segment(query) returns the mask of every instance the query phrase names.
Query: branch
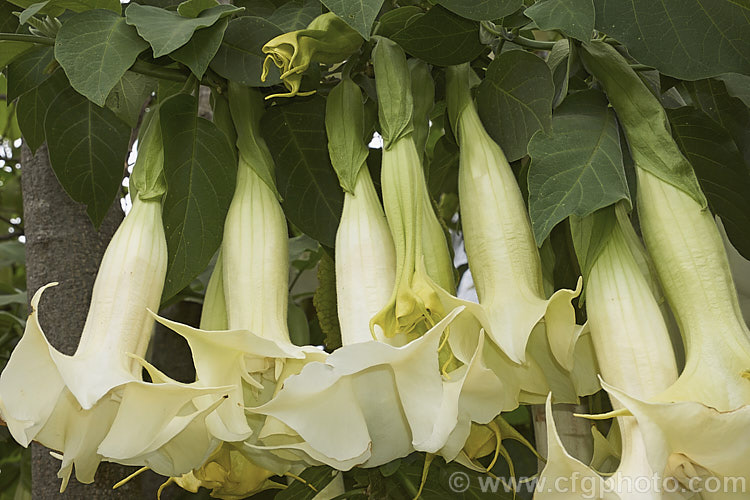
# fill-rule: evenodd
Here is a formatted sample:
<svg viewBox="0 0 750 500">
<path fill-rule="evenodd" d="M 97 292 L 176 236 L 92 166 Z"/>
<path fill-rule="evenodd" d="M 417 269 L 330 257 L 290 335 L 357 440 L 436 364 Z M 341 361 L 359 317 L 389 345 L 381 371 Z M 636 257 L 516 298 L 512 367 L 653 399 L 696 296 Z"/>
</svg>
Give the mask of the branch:
<svg viewBox="0 0 750 500">
<path fill-rule="evenodd" d="M 53 46 L 55 43 L 55 39 L 47 37 L 40 36 L 27 34 L 7 33 L 0 33 L 0 40 L 16 41 L 23 42 L 27 42 L 44 45 Z"/>
</svg>

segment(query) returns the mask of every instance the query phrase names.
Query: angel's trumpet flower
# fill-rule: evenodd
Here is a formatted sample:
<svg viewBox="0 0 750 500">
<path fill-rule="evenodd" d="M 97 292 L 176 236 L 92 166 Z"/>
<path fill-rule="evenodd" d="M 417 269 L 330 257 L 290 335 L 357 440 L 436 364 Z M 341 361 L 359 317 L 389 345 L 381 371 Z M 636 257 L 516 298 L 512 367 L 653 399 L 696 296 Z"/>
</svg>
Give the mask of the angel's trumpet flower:
<svg viewBox="0 0 750 500">
<path fill-rule="evenodd" d="M 216 445 L 201 427 L 203 420 L 221 401 L 216 389 L 190 386 L 172 381 L 143 361 L 152 333 L 153 321 L 147 309 L 158 310 L 167 267 L 167 248 L 161 217 L 161 197 L 164 192 L 157 173 L 162 166 L 142 160 L 135 167 L 136 182 L 147 177 L 145 170 L 156 170 L 152 183 L 142 186 L 133 199 L 133 207 L 116 232 L 106 250 L 95 281 L 90 307 L 78 348 L 73 357 L 61 354 L 47 342 L 38 318 L 38 309 L 42 293 L 49 285 L 38 290 L 31 301 L 32 311 L 24 334 L 0 377 L 0 412 L 14 438 L 25 447 L 33 440 L 62 453 L 62 465 L 58 475 L 63 479 L 62 490 L 66 487 L 73 465 L 78 481 L 92 483 L 99 462 L 105 460 L 134 465 L 145 465 L 164 475 L 181 474 L 202 463 Z M 152 120 L 143 149 L 161 149 L 158 121 Z M 210 399 L 209 404 L 198 410 L 192 399 L 204 395 Z M 154 383 L 142 382 L 142 367 L 149 368 Z"/>
<path fill-rule="evenodd" d="M 235 192 L 225 222 L 221 261 L 221 277 L 227 321 L 225 330 L 198 329 L 161 318 L 157 320 L 186 338 L 191 349 L 196 370 L 197 384 L 205 386 L 229 386 L 229 400 L 207 423 L 210 434 L 239 450 L 257 466 L 277 474 L 300 470 L 305 466 L 298 461 L 293 463 L 261 448 L 263 436 L 270 433 L 266 416 L 247 411 L 247 407 L 257 406 L 269 400 L 287 376 L 297 372 L 308 359 L 325 359 L 325 352 L 312 346 L 298 347 L 291 343 L 287 325 L 288 283 L 288 237 L 286 220 L 276 194 L 273 161 L 259 130 L 264 102 L 257 91 L 230 83 L 229 92 L 232 116 L 238 134 L 239 162 Z M 282 429 L 274 439 L 287 439 L 286 430 Z M 288 438 L 296 441 L 296 434 Z M 224 326 L 218 321 L 215 326 Z"/>
<path fill-rule="evenodd" d="M 650 465 L 658 472 L 663 471 L 678 455 L 696 465 L 692 470 L 707 470 L 718 477 L 729 476 L 748 478 L 750 444 L 736 437 L 750 431 L 750 334 L 742 316 L 722 239 L 689 163 L 681 153 L 670 134 L 664 110 L 622 55 L 606 43 L 592 42 L 585 45 L 582 57 L 588 69 L 602 84 L 623 126 L 637 167 L 639 216 L 644 239 L 667 299 L 672 308 L 686 346 L 686 366 L 676 382 L 660 394 L 648 400 L 608 385 L 603 386 L 635 416 L 645 437 Z M 683 473 L 692 467 L 679 467 Z"/>
<path fill-rule="evenodd" d="M 655 295 L 655 287 L 646 267 L 641 266 L 636 256 L 641 254 L 640 242 L 623 214 L 618 222 L 610 207 L 583 219 L 573 218 L 571 223 L 576 251 L 586 278 L 586 305 L 589 325 L 602 377 L 606 382 L 644 399 L 655 396 L 668 387 L 677 379 L 677 368 L 667 327 Z M 560 477 L 571 478 L 575 472 L 582 473 L 602 492 L 608 491 L 611 498 L 661 500 L 660 483 L 637 491 L 627 486 L 654 476 L 646 455 L 646 443 L 635 417 L 625 416 L 618 418 L 622 447 L 621 462 L 614 475 L 605 479 L 566 452 L 559 439 L 548 402 L 547 414 L 550 456 L 542 477 L 550 484 Z M 535 499 L 561 498 L 561 492 L 536 493 Z M 619 401 L 613 398 L 613 406 L 618 409 L 622 407 Z"/>
<path fill-rule="evenodd" d="M 364 41 L 358 33 L 332 12 L 328 12 L 317 17 L 304 29 L 280 35 L 266 43 L 262 50 L 267 55 L 263 66 L 262 81 L 266 79 L 272 64 L 280 69 L 282 81 L 289 91 L 288 93 L 270 95 L 266 98 L 279 97 L 287 97 L 312 95 L 315 91 L 299 92 L 303 74 L 309 67 L 311 63 L 332 64 L 342 61 L 357 51 Z"/>
<path fill-rule="evenodd" d="M 471 98 L 469 83 L 470 67 L 465 65 L 447 68 L 449 113 L 460 147 L 459 190 L 464 238 L 469 263 L 481 306 L 472 307 L 490 337 L 516 363 L 525 362 L 528 339 L 534 327 L 544 318 L 550 344 L 557 359 L 565 368 L 570 368 L 571 345 L 575 338 L 575 313 L 570 301 L 579 293 L 571 290 L 558 290 L 547 300 L 543 287 L 541 262 L 535 242 L 521 192 L 511 168 L 499 146 L 493 141 L 484 128 Z"/>
<path fill-rule="evenodd" d="M 403 51 L 394 42 L 380 37 L 373 53 L 373 57 L 378 95 L 381 132 L 384 142 L 381 178 L 384 207 L 396 251 L 396 280 L 390 301 L 371 321 L 371 328 L 380 327 L 388 338 L 403 334 L 412 339 L 424 333 L 442 318 L 445 312 L 432 282 L 453 281 L 452 264 L 449 277 L 430 278 L 425 266 L 424 232 L 438 228 L 442 245 L 431 244 L 431 258 L 435 259 L 440 252 L 450 263 L 450 254 L 440 224 L 424 224 L 426 208 L 432 209 L 428 201 L 427 187 L 421 163 L 421 157 L 417 151 L 412 132 L 413 99 L 411 92 L 410 75 Z M 438 273 L 446 265 L 432 269 L 432 273 Z M 429 236 L 430 243 L 435 241 Z"/>
<path fill-rule="evenodd" d="M 338 304 L 343 346 L 328 357 L 324 363 L 310 363 L 297 375 L 287 379 L 283 388 L 269 403 L 253 410 L 273 416 L 296 431 L 304 441 L 318 452 L 318 459 L 331 466 L 345 470 L 353 466 L 376 467 L 417 450 L 435 453 L 448 446 L 451 460 L 461 450 L 473 421 L 489 422 L 500 410 L 497 395 L 502 392 L 502 383 L 482 364 L 482 341 L 478 324 L 466 364 L 453 368 L 448 375 L 441 373 L 440 352 L 446 336 L 461 334 L 447 331 L 462 308 L 453 311 L 422 335 L 411 341 L 402 333 L 388 338 L 376 324 L 374 339 L 370 332 L 370 320 L 391 298 L 396 270 L 393 239 L 365 164 L 367 151 L 363 136 L 361 91 L 353 82 L 345 79 L 330 93 L 326 118 L 332 162 L 347 193 L 336 242 Z M 416 197 L 412 199 L 418 204 L 423 198 Z"/>
</svg>

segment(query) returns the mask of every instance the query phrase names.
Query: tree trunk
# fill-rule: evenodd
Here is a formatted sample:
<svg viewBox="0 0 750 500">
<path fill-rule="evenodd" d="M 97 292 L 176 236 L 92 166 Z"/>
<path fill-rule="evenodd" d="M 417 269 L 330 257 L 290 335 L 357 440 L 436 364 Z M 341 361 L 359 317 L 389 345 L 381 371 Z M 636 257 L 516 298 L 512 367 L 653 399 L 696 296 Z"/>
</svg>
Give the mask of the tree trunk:
<svg viewBox="0 0 750 500">
<path fill-rule="evenodd" d="M 84 206 L 72 201 L 62 189 L 50 166 L 46 146 L 42 146 L 34 156 L 24 144 L 22 160 L 22 184 L 26 249 L 27 285 L 29 299 L 42 285 L 55 280 L 59 285 L 47 291 L 39 308 L 40 321 L 50 342 L 63 353 L 73 354 L 77 346 L 89 306 L 93 284 L 101 259 L 108 243 L 123 217 L 118 199 L 113 205 L 98 232 L 86 215 Z M 82 485 L 72 477 L 65 494 L 59 495 L 60 481 L 56 476 L 60 462 L 49 455 L 49 450 L 37 444 L 32 444 L 32 492 L 35 499 L 59 498 L 76 499 L 129 499 L 140 498 L 140 485 L 135 480 L 114 491 L 111 486 L 136 469 L 103 462 L 96 475 L 96 482 L 90 485 Z"/>
</svg>

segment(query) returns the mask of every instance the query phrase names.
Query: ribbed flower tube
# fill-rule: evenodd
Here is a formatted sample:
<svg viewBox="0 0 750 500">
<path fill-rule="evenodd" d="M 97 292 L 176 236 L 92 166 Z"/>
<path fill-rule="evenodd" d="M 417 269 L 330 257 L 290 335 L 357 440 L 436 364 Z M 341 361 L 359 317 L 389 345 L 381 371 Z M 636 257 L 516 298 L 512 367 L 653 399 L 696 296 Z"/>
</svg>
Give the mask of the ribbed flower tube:
<svg viewBox="0 0 750 500">
<path fill-rule="evenodd" d="M 567 369 L 572 369 L 572 346 L 575 341 L 575 315 L 570 301 L 577 295 L 577 291 L 559 290 L 547 300 L 543 287 L 541 262 L 521 192 L 510 166 L 501 149 L 486 132 L 471 98 L 469 84 L 469 65 L 464 65 L 447 68 L 447 96 L 450 116 L 459 144 L 459 198 L 461 202 L 461 217 L 467 256 L 481 307 L 479 319 L 490 337 L 516 363 L 525 362 L 528 339 L 535 325 L 544 318 L 552 351 L 560 364 Z"/>
<path fill-rule="evenodd" d="M 636 418 L 645 438 L 650 465 L 658 472 L 672 475 L 684 484 L 710 476 L 750 478 L 749 446 L 746 441 L 735 438 L 750 431 L 750 334 L 742 316 L 722 239 L 691 166 L 672 138 L 664 109 L 621 54 L 607 43 L 591 42 L 583 45 L 582 59 L 588 70 L 600 81 L 623 126 L 636 167 L 638 183 L 638 206 L 641 231 L 658 276 L 681 331 L 686 346 L 686 365 L 675 384 L 646 401 L 608 384 L 602 384 Z"/>
<path fill-rule="evenodd" d="M 647 276 L 634 257 L 632 246 L 638 244 L 628 242 L 624 231 L 615 217 L 613 208 L 608 208 L 583 219 L 573 218 L 571 224 L 576 250 L 586 275 L 586 307 L 590 331 L 602 377 L 608 383 L 642 399 L 652 398 L 671 385 L 677 378 L 677 368 L 667 327 Z M 652 483 L 652 487 L 635 489 L 631 487 L 643 478 L 651 478 L 655 474 L 647 459 L 647 444 L 635 418 L 631 416 L 618 417 L 618 421 L 622 450 L 620 463 L 614 474 L 606 479 L 568 454 L 556 433 L 552 413 L 548 410 L 548 425 L 550 456 L 542 476 L 550 484 L 558 478 L 570 478 L 576 472 L 583 473 L 600 492 L 609 491 L 611 498 L 651 500 L 658 500 L 662 498 L 659 484 Z M 558 498 L 559 493 L 540 492 L 535 495 L 536 500 Z M 622 409 L 620 402 L 613 398 L 613 408 Z"/>
<path fill-rule="evenodd" d="M 288 292 L 288 239 L 285 217 L 275 195 L 241 155 L 236 188 L 227 216 L 223 244 L 223 274 L 229 329 L 244 329 L 274 341 L 290 343 L 287 322 Z"/>
<path fill-rule="evenodd" d="M 396 261 L 394 245 L 386 219 L 367 167 L 359 170 L 353 193 L 346 193 L 341 220 L 336 238 L 336 283 L 339 321 L 341 328 L 343 345 L 369 341 L 373 339 L 370 329 L 370 319 L 387 304 L 393 289 L 395 277 Z M 382 331 L 378 326 L 375 333 L 379 340 L 385 341 Z"/>
</svg>

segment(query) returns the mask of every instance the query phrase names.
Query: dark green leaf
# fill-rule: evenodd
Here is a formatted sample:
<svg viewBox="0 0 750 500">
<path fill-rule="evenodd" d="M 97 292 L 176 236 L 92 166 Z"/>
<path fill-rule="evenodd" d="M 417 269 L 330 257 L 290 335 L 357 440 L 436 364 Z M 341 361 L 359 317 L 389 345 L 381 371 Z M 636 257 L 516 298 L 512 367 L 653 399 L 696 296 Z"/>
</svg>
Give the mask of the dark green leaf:
<svg viewBox="0 0 750 500">
<path fill-rule="evenodd" d="M 750 76 L 734 73 L 728 73 L 718 77 L 719 80 L 723 81 L 730 96 L 740 99 L 746 106 L 750 107 Z"/>
<path fill-rule="evenodd" d="M 171 57 L 189 67 L 193 74 L 199 79 L 203 77 L 210 63 L 216 54 L 221 43 L 228 25 L 228 19 L 220 19 L 214 26 L 197 30 L 189 42 L 173 52 Z"/>
<path fill-rule="evenodd" d="M 157 84 L 155 80 L 146 76 L 132 72 L 126 72 L 110 93 L 106 101 L 106 107 L 110 109 L 121 119 L 134 129 L 137 125 L 144 103 L 157 88 Z"/>
<path fill-rule="evenodd" d="M 72 86 L 80 93 L 98 105 L 103 107 L 110 92 L 133 63 L 138 55 L 148 47 L 147 43 L 139 37 L 135 29 L 127 24 L 122 16 L 107 10 L 97 9 L 76 14 L 67 20 L 60 29 L 55 42 L 55 57 L 65 71 Z"/>
<path fill-rule="evenodd" d="M 561 39 L 556 42 L 551 51 L 547 59 L 547 63 L 552 72 L 555 89 L 555 96 L 553 102 L 553 108 L 557 108 L 568 94 L 570 83 L 572 62 L 575 56 L 571 54 L 571 47 L 575 48 L 575 45 L 571 44 L 568 39 Z"/>
<path fill-rule="evenodd" d="M 321 0 L 324 5 L 342 19 L 350 26 L 360 33 L 365 40 L 369 40 L 372 25 L 380 9 L 383 4 L 384 0 Z"/>
<path fill-rule="evenodd" d="M 532 226 L 536 240 L 539 245 L 546 239 L 554 226 L 572 214 L 583 217 L 629 196 L 617 126 L 614 113 L 609 107 L 605 95 L 596 89 L 569 95 L 555 112 L 550 133 L 538 132 L 530 142 L 528 148 L 532 160 L 528 173 L 529 209 Z"/>
<path fill-rule="evenodd" d="M 147 6 L 131 3 L 126 10 L 127 24 L 135 26 L 138 32 L 153 47 L 154 57 L 158 57 L 168 54 L 187 43 L 197 29 L 211 26 L 220 19 L 240 10 L 232 5 L 218 5 L 201 12 L 199 16 L 195 18 L 182 17 L 178 13 L 151 6 Z"/>
<path fill-rule="evenodd" d="M 723 128 L 700 111 L 690 107 L 683 107 L 678 109 L 667 110 L 673 134 L 678 145 L 693 166 L 702 188 L 706 195 L 713 213 L 721 217 L 728 235 L 732 243 L 745 258 L 750 259 L 750 235 L 747 230 L 750 225 L 750 172 L 731 137 Z"/>
<path fill-rule="evenodd" d="M 263 133 L 276 164 L 278 187 L 287 217 L 299 229 L 324 245 L 334 247 L 335 236 L 343 204 L 343 193 L 329 160 L 325 129 L 325 101 L 322 97 L 316 96 L 312 98 L 270 108 L 263 117 L 262 124 Z"/>
<path fill-rule="evenodd" d="M 45 133 L 44 126 L 46 113 L 53 100 L 63 91 L 70 88 L 69 84 L 63 70 L 59 69 L 52 76 L 40 85 L 19 98 L 16 111 L 18 122 L 26 143 L 34 153 L 45 140 Z"/>
<path fill-rule="evenodd" d="M 322 10 L 320 0 L 309 0 L 299 1 L 295 0 L 284 4 L 274 11 L 273 14 L 267 17 L 268 21 L 272 22 L 284 32 L 289 32 L 304 29 L 314 19 L 321 14 Z"/>
<path fill-rule="evenodd" d="M 273 38 L 283 33 L 277 26 L 265 19 L 259 17 L 245 16 L 230 21 L 221 44 L 215 56 L 210 65 L 212 69 L 222 76 L 246 86 L 270 86 L 280 82 L 279 73 L 274 64 L 265 83 L 260 81 L 265 54 L 261 51 L 264 44 Z"/>
<path fill-rule="evenodd" d="M 0 32 L 9 33 L 15 33 L 19 25 L 18 19 L 13 13 L 14 11 L 18 11 L 18 8 L 10 3 L 6 0 L 0 0 Z"/>
<path fill-rule="evenodd" d="M 222 241 L 224 221 L 234 191 L 237 167 L 232 147 L 224 134 L 213 123 L 197 116 L 197 103 L 195 98 L 186 94 L 179 94 L 162 103 L 160 110 L 160 119 L 164 141 L 164 170 L 168 188 L 164 203 L 164 223 L 169 253 L 169 262 L 163 295 L 163 299 L 170 298 L 186 286 L 206 267 Z"/>
<path fill-rule="evenodd" d="M 551 120 L 552 102 L 555 90 L 550 69 L 541 59 L 530 53 L 518 49 L 502 53 L 489 65 L 485 79 L 480 85 L 477 96 L 479 114 L 487 131 L 502 148 L 509 161 L 514 161 L 526 155 L 528 141 L 539 130 L 549 131 Z"/>
<path fill-rule="evenodd" d="M 459 151 L 457 145 L 445 136 L 442 136 L 436 143 L 432 160 L 429 164 L 428 176 L 428 186 L 431 197 L 438 201 L 443 193 L 458 193 L 458 179 Z"/>
<path fill-rule="evenodd" d="M 195 18 L 202 12 L 220 4 L 215 0 L 186 0 L 179 4 L 176 11 L 183 17 Z"/>
<path fill-rule="evenodd" d="M 98 106 L 76 92 L 71 87 L 60 93 L 52 102 L 47 111 L 44 127 L 48 145 L 51 164 L 61 185 L 72 199 L 87 205 L 87 213 L 95 226 L 99 226 L 117 195 L 123 175 L 130 133 L 129 127 L 116 117 L 112 111 Z"/>
<path fill-rule="evenodd" d="M 475 20 L 492 20 L 500 18 L 513 13 L 523 5 L 523 0 L 438 0 L 438 4 L 465 18 Z"/>
<path fill-rule="evenodd" d="M 473 60 L 485 49 L 479 38 L 479 24 L 461 17 L 440 6 L 435 6 L 425 14 L 409 22 L 403 29 L 393 35 L 392 39 L 397 42 L 411 55 L 438 66 L 450 66 Z"/>
<path fill-rule="evenodd" d="M 730 133 L 735 143 L 742 153 L 746 164 L 750 165 L 750 111 L 738 98 L 730 96 L 724 82 L 717 79 L 706 79 L 693 82 L 684 83 L 693 102 L 693 106 L 701 110 Z"/>
<path fill-rule="evenodd" d="M 750 73 L 750 4 L 745 0 L 630 0 L 594 0 L 596 11 L 596 29 L 621 41 L 639 62 L 656 68 L 662 73 L 682 79 L 693 80 L 712 76 L 727 72 Z"/>
<path fill-rule="evenodd" d="M 32 49 L 24 53 L 24 57 L 17 59 L 7 67 L 8 89 L 7 97 L 11 101 L 36 87 L 46 80 L 51 74 L 50 70 L 53 66 L 54 56 L 52 47 L 40 46 Z"/>
<path fill-rule="evenodd" d="M 415 21 L 424 14 L 423 10 L 416 6 L 404 6 L 390 11 L 382 15 L 378 21 L 377 34 L 389 38 L 395 39 L 395 37 L 413 21 Z"/>
<path fill-rule="evenodd" d="M 45 7 L 41 9 L 40 13 L 47 14 L 54 16 L 59 16 L 65 9 L 75 12 L 81 12 L 96 9 L 105 9 L 120 14 L 122 8 L 119 0 L 51 0 Z M 11 0 L 12 3 L 26 9 L 39 2 L 35 0 Z"/>
<path fill-rule="evenodd" d="M 4 41 L 0 41 L 0 70 L 36 45 L 29 42 L 25 42 L 2 40 Z"/>
<path fill-rule="evenodd" d="M 558 29 L 568 36 L 584 41 L 590 40 L 593 32 L 595 21 L 595 12 L 593 0 L 541 0 L 525 10 L 525 15 L 535 21 L 539 28 L 546 30 L 553 30 Z"/>
</svg>

